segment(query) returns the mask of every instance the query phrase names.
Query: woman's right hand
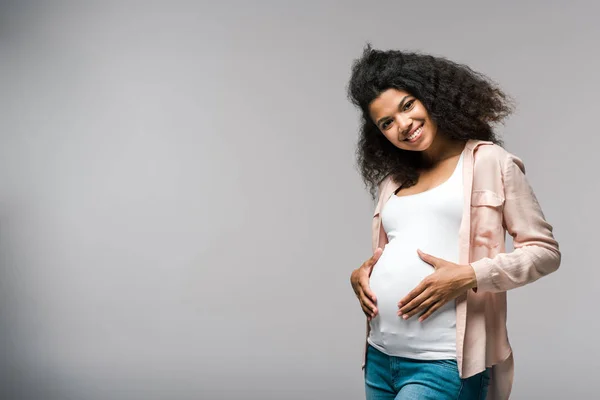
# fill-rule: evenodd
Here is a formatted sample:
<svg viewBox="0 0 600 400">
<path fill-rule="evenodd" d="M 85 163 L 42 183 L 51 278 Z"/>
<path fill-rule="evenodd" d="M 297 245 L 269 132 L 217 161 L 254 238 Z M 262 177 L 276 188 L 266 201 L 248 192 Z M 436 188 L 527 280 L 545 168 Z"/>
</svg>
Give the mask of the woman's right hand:
<svg viewBox="0 0 600 400">
<path fill-rule="evenodd" d="M 368 320 L 369 321 L 377 315 L 376 298 L 369 285 L 369 278 L 372 270 L 375 264 L 381 255 L 383 251 L 381 248 L 377 248 L 372 257 L 367 260 L 358 268 L 353 271 L 350 278 L 351 285 L 355 293 Z"/>
</svg>

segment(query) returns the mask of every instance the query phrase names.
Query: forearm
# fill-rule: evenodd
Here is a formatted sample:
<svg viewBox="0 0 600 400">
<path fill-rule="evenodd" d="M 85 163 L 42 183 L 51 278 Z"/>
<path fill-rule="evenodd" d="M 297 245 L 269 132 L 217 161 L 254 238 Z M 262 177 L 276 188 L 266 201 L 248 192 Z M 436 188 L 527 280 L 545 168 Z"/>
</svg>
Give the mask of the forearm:
<svg viewBox="0 0 600 400">
<path fill-rule="evenodd" d="M 524 246 L 509 253 L 501 253 L 492 258 L 486 257 L 474 262 L 470 263 L 475 273 L 477 282 L 477 287 L 476 291 L 482 290 L 483 291 L 498 292 L 510 290 L 533 282 L 544 276 L 549 274 L 557 270 L 560 264 L 561 258 L 561 254 L 557 247 Z"/>
</svg>

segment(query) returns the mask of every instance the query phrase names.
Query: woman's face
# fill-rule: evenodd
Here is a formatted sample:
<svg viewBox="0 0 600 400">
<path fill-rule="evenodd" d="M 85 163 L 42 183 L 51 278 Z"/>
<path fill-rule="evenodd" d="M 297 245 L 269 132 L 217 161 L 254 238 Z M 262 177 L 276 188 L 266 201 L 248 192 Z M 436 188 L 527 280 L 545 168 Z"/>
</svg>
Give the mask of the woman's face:
<svg viewBox="0 0 600 400">
<path fill-rule="evenodd" d="M 427 111 L 421 102 L 415 97 L 408 92 L 396 89 L 387 89 L 378 96 L 369 106 L 370 116 L 376 125 L 387 139 L 398 148 L 411 151 L 423 151 L 428 149 L 435 139 L 437 132 L 437 126 L 430 118 Z"/>
</svg>

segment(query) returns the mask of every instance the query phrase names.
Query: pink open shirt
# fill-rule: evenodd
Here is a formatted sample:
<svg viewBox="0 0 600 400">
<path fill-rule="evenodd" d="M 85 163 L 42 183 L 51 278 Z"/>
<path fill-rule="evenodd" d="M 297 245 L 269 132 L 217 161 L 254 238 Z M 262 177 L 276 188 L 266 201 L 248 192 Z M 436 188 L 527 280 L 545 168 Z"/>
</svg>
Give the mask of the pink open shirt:
<svg viewBox="0 0 600 400">
<path fill-rule="evenodd" d="M 469 140 L 465 146 L 463 169 L 465 198 L 464 211 L 459 236 L 459 264 L 472 264 L 477 280 L 477 288 L 464 294 L 456 299 L 457 337 L 457 360 L 460 376 L 466 378 L 492 367 L 491 380 L 487 399 L 492 400 L 508 399 L 512 388 L 514 363 L 506 327 L 506 291 L 532 282 L 554 271 L 559 267 L 561 258 L 558 245 L 552 234 L 552 226 L 547 223 L 533 191 L 526 178 L 523 162 L 499 146 L 487 141 Z M 401 185 L 388 176 L 379 185 L 379 195 L 372 222 L 372 250 L 384 246 L 389 241 L 381 223 L 380 211 L 385 203 Z M 505 234 L 507 230 L 513 238 L 514 252 L 505 253 Z M 367 321 L 367 337 L 369 333 L 369 325 Z"/>
</svg>

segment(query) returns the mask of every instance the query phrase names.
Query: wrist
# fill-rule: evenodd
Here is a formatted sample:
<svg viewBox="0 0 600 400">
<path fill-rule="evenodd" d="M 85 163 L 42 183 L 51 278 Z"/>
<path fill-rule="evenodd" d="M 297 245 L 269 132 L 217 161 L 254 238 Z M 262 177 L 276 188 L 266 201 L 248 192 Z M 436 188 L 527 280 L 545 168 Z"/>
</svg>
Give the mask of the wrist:
<svg viewBox="0 0 600 400">
<path fill-rule="evenodd" d="M 477 278 L 473 267 L 469 264 L 463 266 L 464 280 L 465 284 L 465 288 L 466 290 L 471 289 L 476 289 L 477 287 Z"/>
</svg>

